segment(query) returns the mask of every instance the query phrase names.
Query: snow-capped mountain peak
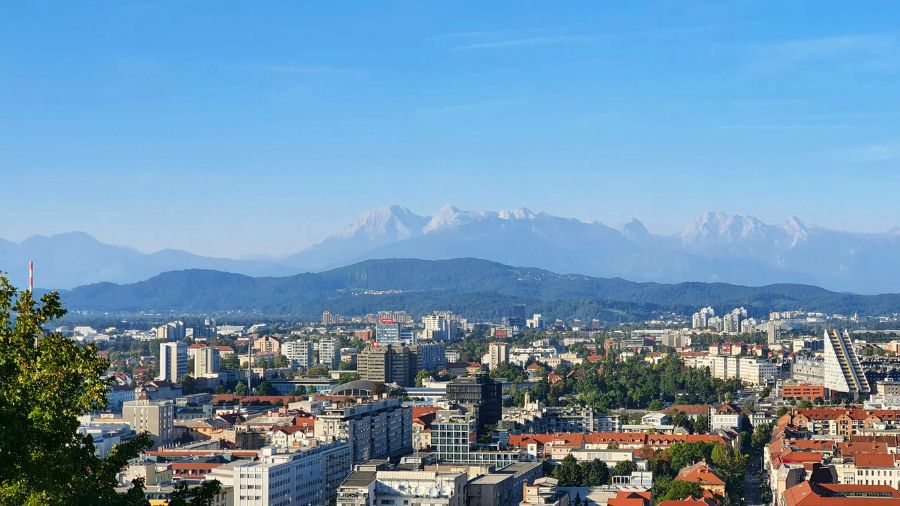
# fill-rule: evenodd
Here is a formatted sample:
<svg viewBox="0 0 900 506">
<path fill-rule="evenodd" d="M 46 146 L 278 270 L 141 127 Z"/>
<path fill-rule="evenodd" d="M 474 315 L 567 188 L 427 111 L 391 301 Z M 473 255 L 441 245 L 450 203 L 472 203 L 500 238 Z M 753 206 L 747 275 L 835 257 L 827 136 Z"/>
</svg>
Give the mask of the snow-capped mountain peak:
<svg viewBox="0 0 900 506">
<path fill-rule="evenodd" d="M 497 215 L 500 219 L 509 220 L 525 220 L 534 219 L 537 215 L 527 208 L 522 207 L 514 210 L 509 211 L 505 210 L 498 212 Z"/>
<path fill-rule="evenodd" d="M 407 208 L 402 206 L 394 205 L 389 207 L 376 208 L 364 214 L 354 222 L 347 226 L 335 235 L 341 238 L 348 238 L 362 235 L 371 239 L 385 236 L 399 240 L 408 238 L 419 233 L 421 229 L 429 218 L 416 215 Z"/>
</svg>

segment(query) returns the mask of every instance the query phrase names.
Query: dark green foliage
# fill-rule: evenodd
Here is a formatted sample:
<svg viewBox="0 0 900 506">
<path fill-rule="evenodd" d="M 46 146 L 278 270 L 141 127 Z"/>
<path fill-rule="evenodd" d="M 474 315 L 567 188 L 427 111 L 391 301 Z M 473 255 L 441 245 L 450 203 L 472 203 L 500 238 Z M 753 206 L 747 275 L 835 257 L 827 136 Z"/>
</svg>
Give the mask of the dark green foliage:
<svg viewBox="0 0 900 506">
<path fill-rule="evenodd" d="M 582 470 L 574 456 L 568 454 L 554 470 L 553 475 L 558 481 L 558 485 L 564 487 L 579 486 L 582 481 Z"/>
<path fill-rule="evenodd" d="M 597 363 L 585 362 L 575 368 L 571 376 L 565 368 L 561 372 L 565 379 L 551 385 L 544 379 L 531 388 L 531 397 L 551 405 L 558 405 L 565 396 L 571 396 L 568 401 L 588 405 L 601 410 L 621 408 L 645 409 L 656 400 L 657 406 L 663 402 L 705 403 L 714 402 L 727 393 L 734 392 L 740 387 L 740 383 L 728 382 L 713 378 L 707 370 L 699 370 L 683 366 L 675 354 L 669 354 L 659 364 L 649 365 L 639 356 L 623 361 L 617 361 L 610 357 L 605 361 Z M 683 421 L 686 428 L 694 429 L 695 422 Z M 702 427 L 708 427 L 708 421 L 698 421 Z"/>
<path fill-rule="evenodd" d="M 636 464 L 629 460 L 619 462 L 615 465 L 612 471 L 612 476 L 630 476 L 633 471 L 634 473 L 637 469 Z"/>
<path fill-rule="evenodd" d="M 520 367 L 516 365 L 506 363 L 508 364 L 502 364 L 490 371 L 489 375 L 493 378 L 504 378 L 513 383 L 521 383 L 526 381 L 528 377 L 524 370 Z"/>
<path fill-rule="evenodd" d="M 689 497 L 702 498 L 703 491 L 702 487 L 696 483 L 678 480 L 673 480 L 667 477 L 665 480 L 659 480 L 654 484 L 653 495 L 656 504 L 663 501 L 684 499 Z"/>
<path fill-rule="evenodd" d="M 595 458 L 593 461 L 587 462 L 583 462 L 581 465 L 582 470 L 581 474 L 582 478 L 581 486 L 589 487 L 605 485 L 609 483 L 610 479 L 609 469 L 606 463 Z"/>
<path fill-rule="evenodd" d="M 116 493 L 117 474 L 133 459 L 152 445 L 146 433 L 113 448 L 103 460 L 95 455 L 92 437 L 78 434 L 78 415 L 106 406 L 107 383 L 102 377 L 109 364 L 97 355 L 97 349 L 91 344 L 81 347 L 55 333 L 45 334 L 41 327 L 65 313 L 57 293 L 53 292 L 44 295 L 38 305 L 27 291 L 19 293 L 0 275 L 0 386 L 0 467 L 0 504 L 61 506 L 76 505 L 145 506 L 143 481 L 137 479 L 125 494 Z M 209 502 L 192 502 L 182 504 L 205 505 Z M 217 483 L 206 488 L 219 487 Z"/>
</svg>

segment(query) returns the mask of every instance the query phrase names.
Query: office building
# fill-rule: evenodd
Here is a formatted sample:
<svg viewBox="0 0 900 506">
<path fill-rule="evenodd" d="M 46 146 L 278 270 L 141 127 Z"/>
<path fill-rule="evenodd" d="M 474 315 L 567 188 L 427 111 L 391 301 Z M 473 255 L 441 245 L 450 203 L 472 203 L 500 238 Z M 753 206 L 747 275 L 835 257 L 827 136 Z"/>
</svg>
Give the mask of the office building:
<svg viewBox="0 0 900 506">
<path fill-rule="evenodd" d="M 483 465 L 494 465 L 501 468 L 521 460 L 522 454 L 519 450 L 501 451 L 479 449 L 477 444 L 478 436 L 478 427 L 476 418 L 470 413 L 463 413 L 457 410 L 437 412 L 437 418 L 432 422 L 431 437 L 431 443 L 433 450 L 433 456 L 442 462 Z"/>
<path fill-rule="evenodd" d="M 502 385 L 492 379 L 485 373 L 479 373 L 474 376 L 463 377 L 455 379 L 448 383 L 446 397 L 449 401 L 458 405 L 474 415 L 479 430 L 483 430 L 486 426 L 495 424 L 501 419 L 502 399 Z"/>
<path fill-rule="evenodd" d="M 410 407 L 404 407 L 400 398 L 387 398 L 361 403 L 336 403 L 326 408 L 317 417 L 315 427 L 315 436 L 325 436 L 348 441 L 351 446 L 353 462 L 357 463 L 372 459 L 385 459 L 399 457 L 412 452 L 412 411 Z"/>
<path fill-rule="evenodd" d="M 218 373 L 220 369 L 220 351 L 213 347 L 204 347 L 194 351 L 194 367 L 193 376 L 197 378 Z"/>
<path fill-rule="evenodd" d="M 526 325 L 526 306 L 523 304 L 517 304 L 512 306 L 509 313 L 507 320 L 510 327 L 519 328 L 524 328 Z"/>
<path fill-rule="evenodd" d="M 870 394 L 871 389 L 849 334 L 846 330 L 841 334 L 835 330 L 829 331 L 825 329 L 824 344 L 824 386 L 836 393 L 845 394 L 854 398 Z"/>
<path fill-rule="evenodd" d="M 447 363 L 446 356 L 446 348 L 443 342 L 437 342 L 425 343 L 421 342 L 410 350 L 417 355 L 420 370 L 434 371 Z"/>
<path fill-rule="evenodd" d="M 188 361 L 187 350 L 187 345 L 182 342 L 165 342 L 160 344 L 160 350 L 159 373 L 157 379 L 168 381 L 172 383 L 177 383 L 180 379 L 188 374 L 187 361 Z"/>
<path fill-rule="evenodd" d="M 384 345 L 378 343 L 378 345 L 368 346 L 357 355 L 357 369 L 360 379 L 386 383 L 394 383 L 403 387 L 414 386 L 416 375 L 420 367 L 419 362 L 419 355 L 406 346 L 392 344 Z"/>
<path fill-rule="evenodd" d="M 400 337 L 401 325 L 391 320 L 389 321 L 386 319 L 376 324 L 375 332 L 376 340 L 381 344 L 398 344 L 401 342 Z"/>
<path fill-rule="evenodd" d="M 293 365 L 304 368 L 308 368 L 314 365 L 315 361 L 313 343 L 308 341 L 289 341 L 282 344 L 281 349 L 281 354 L 285 356 Z"/>
</svg>

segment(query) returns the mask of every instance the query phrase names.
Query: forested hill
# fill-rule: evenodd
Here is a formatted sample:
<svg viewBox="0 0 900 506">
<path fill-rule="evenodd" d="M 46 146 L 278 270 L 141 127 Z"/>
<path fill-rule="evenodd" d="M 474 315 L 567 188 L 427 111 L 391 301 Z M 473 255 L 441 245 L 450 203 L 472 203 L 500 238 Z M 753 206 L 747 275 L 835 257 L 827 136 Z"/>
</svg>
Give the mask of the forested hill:
<svg viewBox="0 0 900 506">
<path fill-rule="evenodd" d="M 900 294 L 860 295 L 834 292 L 810 285 L 782 284 L 754 287 L 717 283 L 681 283 L 677 284 L 637 283 L 618 278 L 597 278 L 580 275 L 558 274 L 539 269 L 515 267 L 478 259 L 463 258 L 435 261 L 412 259 L 370 260 L 319 273 L 308 273 L 282 277 L 255 277 L 210 270 L 188 270 L 167 272 L 137 283 L 123 285 L 104 283 L 81 286 L 65 293 L 63 299 L 69 309 L 114 312 L 131 312 L 147 310 L 171 310 L 188 312 L 251 311 L 273 314 L 315 317 L 325 310 L 346 314 L 361 314 L 387 309 L 405 310 L 417 315 L 437 309 L 450 309 L 475 318 L 502 317 L 513 303 L 526 303 L 529 312 L 542 313 L 545 317 L 588 318 L 598 317 L 607 321 L 620 321 L 645 318 L 656 312 L 670 310 L 689 313 L 706 304 L 722 310 L 745 305 L 753 314 L 762 315 L 774 310 L 801 309 L 862 315 L 891 313 L 900 310 Z"/>
</svg>

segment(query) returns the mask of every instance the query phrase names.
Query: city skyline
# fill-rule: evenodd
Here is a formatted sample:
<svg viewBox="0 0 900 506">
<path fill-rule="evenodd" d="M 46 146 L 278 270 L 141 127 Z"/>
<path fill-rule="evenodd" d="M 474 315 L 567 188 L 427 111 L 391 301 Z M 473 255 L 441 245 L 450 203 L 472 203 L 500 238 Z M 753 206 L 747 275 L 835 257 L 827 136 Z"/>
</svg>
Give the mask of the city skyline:
<svg viewBox="0 0 900 506">
<path fill-rule="evenodd" d="M 1 238 L 18 242 L 32 235 L 84 230 L 103 241 L 149 251 L 173 247 L 211 256 L 291 253 L 319 241 L 372 207 L 400 204 L 425 214 L 448 202 L 465 209 L 529 209 L 616 225 L 637 216 L 653 232 L 670 235 L 707 210 L 754 216 L 775 224 L 793 216 L 825 228 L 880 233 L 897 226 L 900 206 L 891 189 L 900 186 L 898 115 L 898 8 L 879 4 L 822 10 L 803 2 L 791 5 L 633 4 L 623 9 L 588 4 L 514 9 L 504 5 L 410 6 L 323 6 L 313 11 L 297 5 L 230 6 L 159 4 L 18 4 L 0 23 L 0 160 Z"/>
</svg>

